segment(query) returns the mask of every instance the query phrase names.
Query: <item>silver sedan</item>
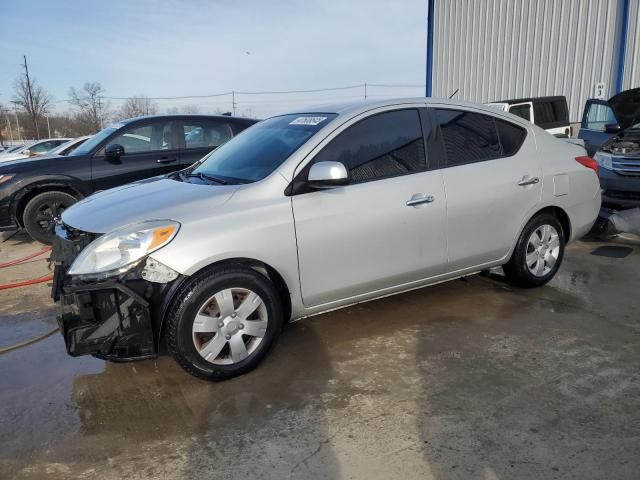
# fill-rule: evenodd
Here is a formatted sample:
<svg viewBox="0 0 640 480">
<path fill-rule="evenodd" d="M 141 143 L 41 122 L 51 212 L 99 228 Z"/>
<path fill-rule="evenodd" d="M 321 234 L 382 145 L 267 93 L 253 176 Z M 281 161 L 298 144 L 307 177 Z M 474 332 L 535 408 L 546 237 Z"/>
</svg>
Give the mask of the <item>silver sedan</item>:
<svg viewBox="0 0 640 480">
<path fill-rule="evenodd" d="M 70 355 L 90 353 L 112 361 L 155 357 L 165 346 L 187 372 L 205 379 L 224 379 L 247 372 L 260 362 L 287 321 L 502 266 L 508 280 L 525 288 L 545 285 L 560 268 L 566 244 L 588 233 L 601 207 L 597 165 L 581 147 L 558 139 L 519 117 L 484 106 L 446 100 L 420 98 L 315 107 L 277 116 L 256 124 L 186 170 L 96 194 L 64 211 L 52 255 L 57 265 L 53 296 L 73 307 L 59 319 Z"/>
</svg>

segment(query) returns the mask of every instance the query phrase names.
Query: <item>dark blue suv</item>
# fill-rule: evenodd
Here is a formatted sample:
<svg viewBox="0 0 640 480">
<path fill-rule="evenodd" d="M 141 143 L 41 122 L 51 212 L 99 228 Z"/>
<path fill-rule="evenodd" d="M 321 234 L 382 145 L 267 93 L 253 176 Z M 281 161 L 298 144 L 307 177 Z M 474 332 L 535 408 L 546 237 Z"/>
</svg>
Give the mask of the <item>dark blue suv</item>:
<svg viewBox="0 0 640 480">
<path fill-rule="evenodd" d="M 640 87 L 619 93 L 607 101 L 594 99 L 587 100 L 578 137 L 584 140 L 588 153 L 598 161 L 602 191 L 602 203 L 613 208 L 621 208 L 640 207 Z"/>
</svg>

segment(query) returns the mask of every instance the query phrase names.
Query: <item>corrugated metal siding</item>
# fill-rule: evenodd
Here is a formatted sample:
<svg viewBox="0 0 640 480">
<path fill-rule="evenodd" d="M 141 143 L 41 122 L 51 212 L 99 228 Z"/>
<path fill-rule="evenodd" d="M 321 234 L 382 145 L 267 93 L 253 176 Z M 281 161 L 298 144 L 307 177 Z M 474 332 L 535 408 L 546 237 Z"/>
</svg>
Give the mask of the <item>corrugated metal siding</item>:
<svg viewBox="0 0 640 480">
<path fill-rule="evenodd" d="M 623 82 L 623 88 L 626 89 L 640 87 L 640 0 L 630 0 L 629 18 L 627 40 L 627 46 L 624 77 Z"/>
<path fill-rule="evenodd" d="M 446 97 L 459 88 L 456 98 L 479 102 L 522 97 L 550 95 L 565 95 L 568 101 L 571 121 L 579 121 L 585 100 L 593 96 L 596 82 L 606 82 L 608 95 L 615 90 L 617 51 L 617 33 L 621 18 L 621 0 L 435 0 L 433 96 Z M 629 35 L 628 57 L 634 57 L 627 70 L 630 78 L 638 78 L 637 72 L 640 67 L 638 36 L 640 31 L 638 15 L 640 0 L 631 0 L 632 4 L 630 15 L 635 44 Z"/>
</svg>

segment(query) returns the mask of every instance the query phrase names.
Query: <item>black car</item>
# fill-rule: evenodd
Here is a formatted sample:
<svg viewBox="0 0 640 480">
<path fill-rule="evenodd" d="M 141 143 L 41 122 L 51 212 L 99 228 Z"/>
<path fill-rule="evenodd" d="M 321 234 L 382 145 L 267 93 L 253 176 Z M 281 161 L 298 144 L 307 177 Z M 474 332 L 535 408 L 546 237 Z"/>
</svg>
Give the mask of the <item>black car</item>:
<svg viewBox="0 0 640 480">
<path fill-rule="evenodd" d="M 227 140 L 258 121 L 256 120 L 225 116 L 183 115 L 162 115 L 136 118 L 122 121 L 101 131 L 66 156 L 35 158 L 0 163 L 0 231 L 24 227 L 33 239 L 50 244 L 54 234 L 54 218 L 69 206 L 92 193 L 146 178 L 168 173 L 186 168 Z"/>
</svg>

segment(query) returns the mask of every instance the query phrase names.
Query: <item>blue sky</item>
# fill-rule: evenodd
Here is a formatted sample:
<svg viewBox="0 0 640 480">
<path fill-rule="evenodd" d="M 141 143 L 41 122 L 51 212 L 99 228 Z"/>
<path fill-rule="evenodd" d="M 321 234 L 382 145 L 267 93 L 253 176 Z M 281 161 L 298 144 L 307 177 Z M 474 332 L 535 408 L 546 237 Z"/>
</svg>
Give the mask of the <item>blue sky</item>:
<svg viewBox="0 0 640 480">
<path fill-rule="evenodd" d="M 0 0 L 0 103 L 7 104 L 11 99 L 14 81 L 19 74 L 23 54 L 27 55 L 32 75 L 58 100 L 65 100 L 70 85 L 78 87 L 87 81 L 100 81 L 109 96 L 129 96 L 144 94 L 151 97 L 164 96 L 202 95 L 233 90 L 237 91 L 310 89 L 363 83 L 398 84 L 425 84 L 426 0 L 289 1 L 145 0 L 66 1 Z M 263 115 L 285 110 L 288 105 L 358 97 L 363 93 L 357 89 L 321 94 L 299 94 L 295 96 L 238 96 L 238 110 Z M 199 103 L 201 110 L 230 109 L 230 97 L 214 99 L 158 102 L 161 111 L 173 105 Z M 392 89 L 369 88 L 369 95 L 416 96 L 424 94 L 421 88 Z M 66 103 L 56 103 L 56 109 L 66 109 Z M 112 100 L 114 109 L 120 103 Z"/>
</svg>

